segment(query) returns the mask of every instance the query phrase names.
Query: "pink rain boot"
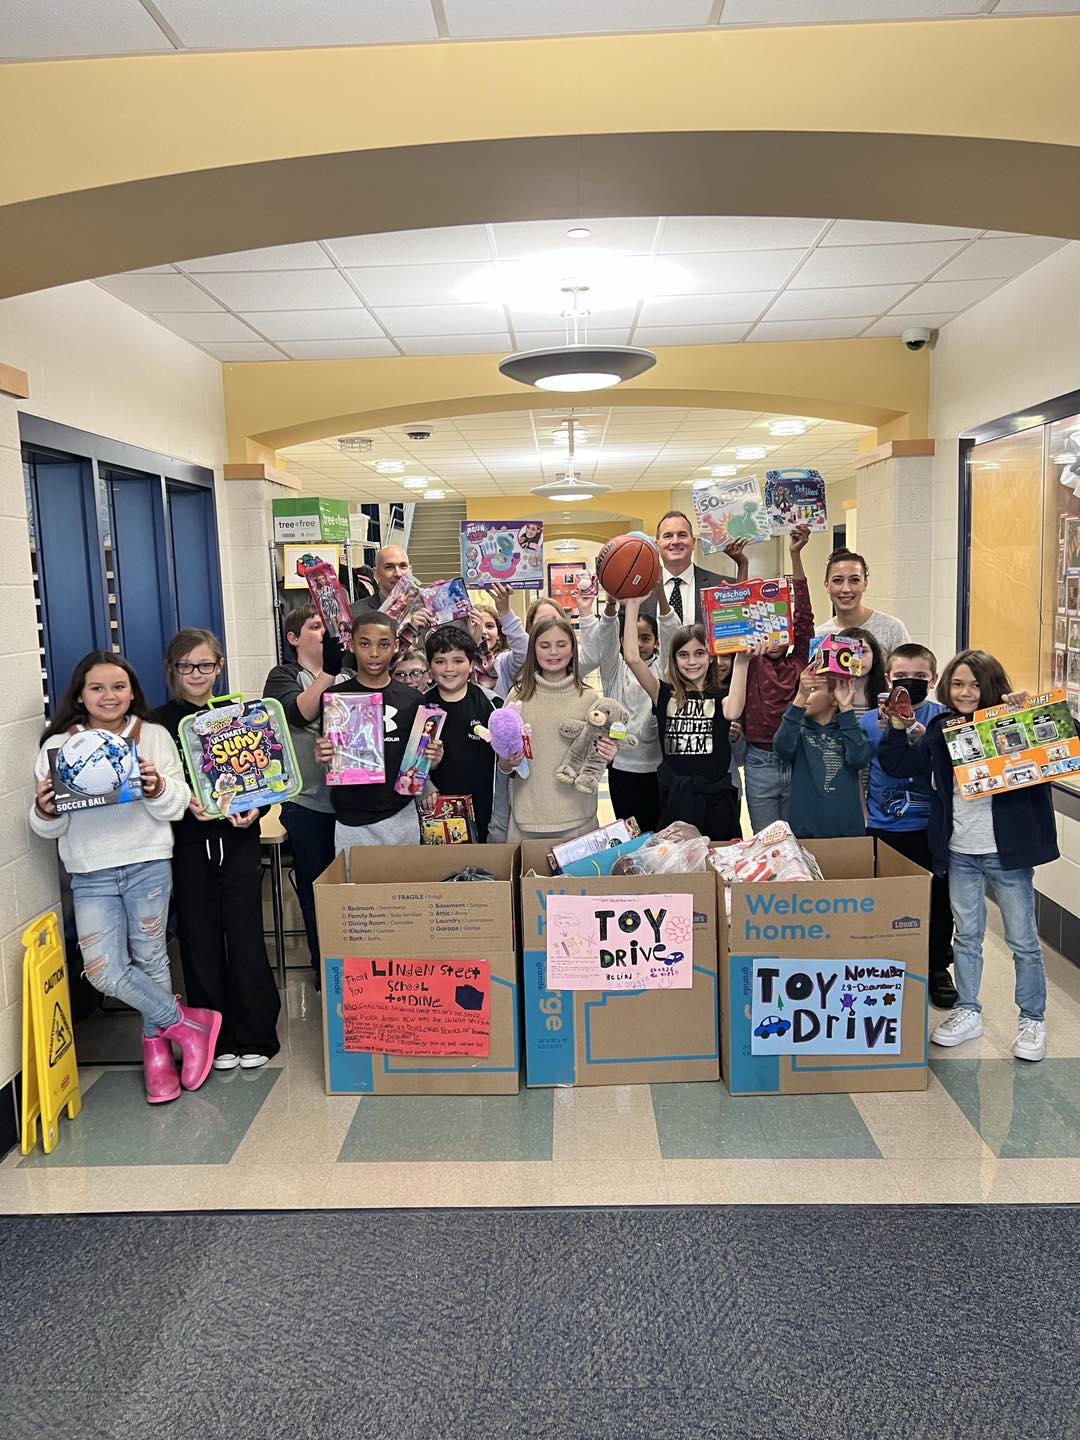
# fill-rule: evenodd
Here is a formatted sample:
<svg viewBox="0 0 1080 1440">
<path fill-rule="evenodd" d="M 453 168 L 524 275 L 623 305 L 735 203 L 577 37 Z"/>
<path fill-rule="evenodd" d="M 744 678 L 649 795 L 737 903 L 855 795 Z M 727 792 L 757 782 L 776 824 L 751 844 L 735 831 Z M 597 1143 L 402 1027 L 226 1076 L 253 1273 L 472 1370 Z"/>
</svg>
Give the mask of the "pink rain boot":
<svg viewBox="0 0 1080 1440">
<path fill-rule="evenodd" d="M 210 1009 L 190 1007 L 180 1002 L 180 1020 L 171 1026 L 160 1031 L 160 1038 L 178 1044 L 182 1052 L 181 1083 L 186 1090 L 196 1090 L 206 1081 L 212 1067 L 217 1039 L 223 1021 L 220 1013 Z"/>
<path fill-rule="evenodd" d="M 150 1038 L 143 1036 L 143 1052 L 144 1074 L 147 1103 L 160 1104 L 174 1100 L 180 1096 L 181 1088 L 171 1045 L 168 1040 L 161 1037 Z"/>
</svg>

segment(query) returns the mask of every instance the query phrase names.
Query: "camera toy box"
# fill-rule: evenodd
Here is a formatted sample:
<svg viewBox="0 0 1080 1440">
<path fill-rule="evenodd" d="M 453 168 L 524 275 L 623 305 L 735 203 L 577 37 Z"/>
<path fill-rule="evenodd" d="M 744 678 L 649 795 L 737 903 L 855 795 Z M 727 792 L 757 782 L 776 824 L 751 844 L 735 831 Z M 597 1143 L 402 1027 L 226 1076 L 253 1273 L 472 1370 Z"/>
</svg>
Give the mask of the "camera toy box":
<svg viewBox="0 0 1080 1440">
<path fill-rule="evenodd" d="M 1060 776 L 1080 772 L 1080 741 L 1064 690 L 1056 690 L 1025 699 L 1022 705 L 1000 705 L 975 712 L 970 720 L 947 726 L 943 732 L 962 797 L 968 799 L 1053 781 Z"/>
<path fill-rule="evenodd" d="M 246 700 L 238 694 L 212 700 L 208 709 L 182 718 L 178 731 L 191 782 L 202 805 L 213 816 L 239 815 L 255 808 L 277 804 L 300 792 L 302 784 L 299 768 L 281 703 L 271 699 Z"/>
<path fill-rule="evenodd" d="M 50 750 L 48 756 L 57 815 L 141 799 L 142 791 L 138 754 L 134 736 L 130 739 L 99 729 L 81 729 L 68 736 L 59 747 Z"/>
<path fill-rule="evenodd" d="M 861 678 L 865 671 L 868 658 L 865 646 L 859 640 L 825 635 L 815 652 L 817 674 L 834 674 L 851 678 Z"/>
</svg>

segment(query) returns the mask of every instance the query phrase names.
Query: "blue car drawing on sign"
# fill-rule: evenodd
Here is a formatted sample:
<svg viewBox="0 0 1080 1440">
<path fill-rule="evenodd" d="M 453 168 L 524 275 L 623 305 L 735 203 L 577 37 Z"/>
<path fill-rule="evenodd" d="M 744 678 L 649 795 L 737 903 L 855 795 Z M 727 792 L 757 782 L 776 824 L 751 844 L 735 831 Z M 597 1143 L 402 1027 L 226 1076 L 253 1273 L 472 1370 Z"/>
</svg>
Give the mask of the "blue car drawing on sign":
<svg viewBox="0 0 1080 1440">
<path fill-rule="evenodd" d="M 756 1037 L 763 1038 L 774 1036 L 783 1036 L 791 1027 L 790 1022 L 778 1016 L 770 1015 L 760 1022 L 753 1032 Z"/>
</svg>

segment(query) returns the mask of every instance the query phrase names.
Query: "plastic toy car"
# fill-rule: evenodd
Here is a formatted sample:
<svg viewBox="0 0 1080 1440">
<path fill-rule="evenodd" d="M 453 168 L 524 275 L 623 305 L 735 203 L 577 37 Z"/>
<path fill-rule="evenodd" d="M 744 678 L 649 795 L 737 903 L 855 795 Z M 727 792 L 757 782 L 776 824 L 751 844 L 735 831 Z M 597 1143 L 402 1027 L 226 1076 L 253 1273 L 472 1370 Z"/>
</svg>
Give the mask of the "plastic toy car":
<svg viewBox="0 0 1080 1440">
<path fill-rule="evenodd" d="M 773 1036 L 783 1036 L 791 1027 L 790 1022 L 778 1016 L 772 1015 L 766 1017 L 754 1030 L 754 1036 L 761 1038 L 767 1038 Z"/>
</svg>

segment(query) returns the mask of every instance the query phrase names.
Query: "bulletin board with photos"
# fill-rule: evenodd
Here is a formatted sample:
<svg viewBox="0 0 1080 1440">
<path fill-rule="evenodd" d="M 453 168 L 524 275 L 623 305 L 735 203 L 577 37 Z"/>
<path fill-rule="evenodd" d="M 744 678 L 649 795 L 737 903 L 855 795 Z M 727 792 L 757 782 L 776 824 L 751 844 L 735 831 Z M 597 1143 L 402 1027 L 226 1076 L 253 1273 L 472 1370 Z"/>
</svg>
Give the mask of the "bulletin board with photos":
<svg viewBox="0 0 1080 1440">
<path fill-rule="evenodd" d="M 1063 688 L 1072 714 L 1080 726 L 1080 394 L 1040 407 L 1040 414 L 1027 413 L 988 427 L 962 449 L 967 548 L 961 575 L 961 632 L 969 645 L 987 650 L 1001 658 L 1015 688 L 1034 692 Z M 1080 776 L 1056 781 L 1080 793 Z"/>
</svg>

